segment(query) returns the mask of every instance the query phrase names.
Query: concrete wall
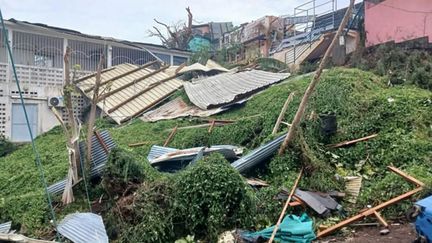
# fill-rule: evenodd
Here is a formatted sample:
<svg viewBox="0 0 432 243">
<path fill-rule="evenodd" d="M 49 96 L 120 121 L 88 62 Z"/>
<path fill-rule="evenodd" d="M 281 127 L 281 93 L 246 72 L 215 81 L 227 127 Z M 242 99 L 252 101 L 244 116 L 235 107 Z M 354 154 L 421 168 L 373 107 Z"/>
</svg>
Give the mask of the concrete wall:
<svg viewBox="0 0 432 243">
<path fill-rule="evenodd" d="M 366 41 L 366 46 L 372 46 L 390 41 L 401 42 L 427 36 L 431 44 L 432 40 L 432 0 L 387 0 L 377 4 L 365 2 L 365 19 Z"/>
</svg>

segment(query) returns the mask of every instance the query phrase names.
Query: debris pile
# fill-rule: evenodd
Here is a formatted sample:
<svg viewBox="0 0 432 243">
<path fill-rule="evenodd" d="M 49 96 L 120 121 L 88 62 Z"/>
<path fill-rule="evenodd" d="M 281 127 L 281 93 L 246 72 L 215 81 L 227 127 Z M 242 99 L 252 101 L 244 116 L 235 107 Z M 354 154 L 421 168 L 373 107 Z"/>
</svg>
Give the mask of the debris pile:
<svg viewBox="0 0 432 243">
<path fill-rule="evenodd" d="M 299 217 L 305 212 L 315 223 L 312 228 L 319 237 L 329 231 L 334 223 L 350 219 L 362 212 L 373 216 L 382 224 L 403 213 L 410 203 L 406 200 L 378 212 L 360 211 L 370 205 L 372 209 L 407 192 L 415 191 L 410 197 L 419 198 L 429 192 L 427 186 L 416 188 L 393 173 L 386 173 L 387 165 L 399 168 L 414 178 L 428 185 L 432 183 L 432 173 L 429 168 L 432 148 L 430 129 L 430 116 L 432 107 L 430 91 L 409 87 L 386 87 L 386 79 L 354 69 L 335 68 L 323 73 L 323 79 L 309 102 L 296 139 L 281 157 L 276 154 L 293 117 L 310 78 L 305 76 L 269 87 L 253 96 L 241 107 L 207 118 L 166 119 L 148 123 L 139 119 L 120 127 L 99 123 L 107 130 L 118 148 L 111 152 L 102 177 L 102 190 L 97 179 L 90 184 L 92 205 L 101 205 L 95 213 L 102 215 L 108 236 L 112 239 L 128 242 L 143 241 L 143 235 L 151 242 L 158 241 L 167 242 L 186 237 L 215 241 L 219 234 L 227 230 L 241 229 L 250 232 L 261 232 L 276 223 L 283 205 L 287 200 L 287 188 L 291 188 L 299 171 L 304 167 L 304 173 L 288 205 L 286 214 Z M 0 222 L 12 221 L 27 228 L 29 235 L 37 235 L 40 229 L 47 226 L 45 201 L 42 192 L 34 189 L 39 181 L 34 171 L 30 147 L 24 146 L 0 161 L 2 168 L 0 172 Z M 68 167 L 57 161 L 68 161 L 64 143 L 60 128 L 37 138 L 36 142 L 41 148 L 41 155 L 45 158 L 47 179 L 51 184 L 64 178 Z M 320 114 L 334 113 L 337 118 L 337 130 L 328 136 L 321 132 Z M 295 92 L 292 99 L 281 116 L 281 110 L 289 94 Z M 284 220 L 274 238 L 284 237 Z M 87 205 L 78 200 L 73 207 L 86 210 Z M 162 164 L 176 173 L 161 173 Z M 182 164 L 173 170 L 169 167 L 175 163 Z M 274 134 L 276 120 L 280 120 L 279 127 Z M 60 220 L 65 217 L 59 205 Z M 104 148 L 95 144 L 96 149 L 103 152 Z M 327 223 L 331 218 L 338 218 L 332 223 Z M 60 200 L 55 196 L 55 204 Z M 13 167 L 8 161 L 14 161 Z"/>
</svg>

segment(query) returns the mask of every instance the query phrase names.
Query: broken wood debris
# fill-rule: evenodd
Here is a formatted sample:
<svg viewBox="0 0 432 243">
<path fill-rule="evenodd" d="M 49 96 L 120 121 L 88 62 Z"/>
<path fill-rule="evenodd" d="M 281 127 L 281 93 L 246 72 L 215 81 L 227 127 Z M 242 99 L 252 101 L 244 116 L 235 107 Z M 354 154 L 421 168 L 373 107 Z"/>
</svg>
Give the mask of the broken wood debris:
<svg viewBox="0 0 432 243">
<path fill-rule="evenodd" d="M 275 135 L 277 132 L 279 128 L 283 118 L 290 103 L 292 101 L 295 94 L 295 92 L 291 92 L 293 93 L 290 93 L 287 99 L 284 104 L 276 122 L 272 132 L 272 135 Z"/>
<path fill-rule="evenodd" d="M 402 200 L 406 199 L 419 192 L 423 190 L 424 183 L 410 176 L 396 168 L 391 166 L 388 166 L 389 169 L 402 177 L 406 180 L 415 184 L 416 188 L 403 194 L 393 198 L 372 208 L 366 210 L 352 217 L 338 223 L 318 233 L 317 238 L 319 238 L 330 234 L 336 230 L 346 226 L 354 222 L 362 219 L 373 214 L 384 227 L 388 226 L 387 222 L 386 222 L 378 212 L 380 210 L 398 202 Z"/>
<path fill-rule="evenodd" d="M 53 243 L 54 241 L 39 240 L 37 239 L 30 238 L 20 234 L 8 234 L 0 233 L 0 241 L 3 242 L 3 241 L 8 242 L 12 242 L 31 243 Z"/>
<path fill-rule="evenodd" d="M 165 141 L 163 146 L 167 146 L 171 141 L 175 135 L 177 131 L 178 127 L 177 125 L 176 127 L 174 127 L 169 135 Z"/>
<path fill-rule="evenodd" d="M 136 147 L 145 145 L 154 144 L 158 143 L 158 141 L 144 141 L 140 142 L 132 143 L 128 144 L 129 147 Z"/>
<path fill-rule="evenodd" d="M 266 187 L 270 185 L 266 182 L 262 180 L 255 178 L 247 178 L 246 181 L 250 186 L 255 187 Z"/>
<path fill-rule="evenodd" d="M 344 141 L 336 144 L 328 145 L 328 147 L 335 148 L 343 147 L 346 146 L 350 145 L 363 141 L 365 141 L 378 136 L 378 134 L 373 134 L 371 135 L 357 139 L 354 140 Z"/>
<path fill-rule="evenodd" d="M 275 226 L 269 241 L 269 243 L 273 242 L 273 241 L 275 237 L 282 220 L 288 207 L 292 197 L 303 174 L 303 167 L 300 171 L 298 176 L 293 186 L 286 202 L 281 213 L 277 222 Z"/>
</svg>

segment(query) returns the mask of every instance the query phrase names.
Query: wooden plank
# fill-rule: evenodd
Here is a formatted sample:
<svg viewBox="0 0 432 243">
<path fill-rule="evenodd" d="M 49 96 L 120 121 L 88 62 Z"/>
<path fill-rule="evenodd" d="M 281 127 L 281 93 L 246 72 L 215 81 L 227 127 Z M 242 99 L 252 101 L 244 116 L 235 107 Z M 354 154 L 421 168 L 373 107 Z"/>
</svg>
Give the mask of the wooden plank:
<svg viewBox="0 0 432 243">
<path fill-rule="evenodd" d="M 106 154 L 109 154 L 109 149 L 105 143 L 100 135 L 101 134 L 97 131 L 94 131 L 94 135 L 95 135 L 98 141 L 102 146 Z"/>
<path fill-rule="evenodd" d="M 158 61 L 156 60 L 154 61 L 152 61 L 145 64 L 129 71 L 116 76 L 102 82 L 101 82 L 100 86 L 104 85 L 108 83 L 126 76 L 143 69 L 148 67 L 154 64 L 158 63 Z M 94 88 L 94 86 L 91 87 L 86 89 L 85 88 L 84 92 L 87 93 L 93 90 Z"/>
<path fill-rule="evenodd" d="M 3 242 L 3 241 L 8 242 L 12 242 L 31 243 L 52 243 L 55 241 L 51 241 L 41 240 L 29 238 L 23 235 L 12 233 L 6 234 L 4 233 L 0 233 L 0 241 Z M 55 242 L 57 242 L 56 240 Z"/>
<path fill-rule="evenodd" d="M 418 187 L 415 189 L 407 192 L 403 194 L 389 200 L 381 204 L 356 215 L 337 224 L 333 226 L 332 226 L 325 230 L 320 232 L 317 234 L 317 238 L 319 238 L 328 235 L 334 231 L 338 229 L 346 226 L 365 217 L 369 216 L 382 209 L 398 202 L 405 199 L 410 197 L 415 194 L 423 190 L 423 187 Z"/>
<path fill-rule="evenodd" d="M 166 146 L 170 143 L 177 131 L 178 126 L 177 126 L 175 127 L 174 127 L 172 131 L 169 135 L 165 142 L 164 142 L 163 146 Z"/>
<path fill-rule="evenodd" d="M 98 98 L 98 102 L 118 92 L 123 90 L 140 82 L 158 73 L 163 71 L 169 67 L 170 66 L 165 66 L 161 68 L 147 74 L 135 80 L 120 87 L 116 89 L 106 93 L 102 95 Z M 154 83 L 149 85 L 150 86 L 151 86 L 160 82 L 160 81 Z"/>
<path fill-rule="evenodd" d="M 211 123 L 210 127 L 209 127 L 208 131 L 209 135 L 212 131 L 215 125 L 215 121 L 214 119 Z"/>
<path fill-rule="evenodd" d="M 293 99 L 295 92 L 291 92 L 293 93 L 290 93 L 286 100 L 284 104 L 276 122 L 273 129 L 272 134 L 273 135 L 275 135 L 277 132 L 279 128 L 283 118 L 290 103 Z"/>
<path fill-rule="evenodd" d="M 373 211 L 373 212 L 375 216 L 383 227 L 387 228 L 388 226 L 388 224 L 382 216 L 381 216 L 379 212 L 375 211 Z"/>
<path fill-rule="evenodd" d="M 140 142 L 132 143 L 128 144 L 129 147 L 136 147 L 144 145 L 153 144 L 159 143 L 155 141 L 142 141 L 144 142 Z"/>
<path fill-rule="evenodd" d="M 147 92 L 152 89 L 163 83 L 175 78 L 176 76 L 174 75 L 151 84 L 147 87 L 141 91 L 130 97 L 119 104 L 115 106 L 108 110 L 108 113 L 111 113 L 116 110 L 133 100 Z M 145 110 L 150 106 L 146 106 L 148 107 L 143 108 L 143 110 Z M 170 92 L 169 94 L 173 93 L 174 92 Z M 163 98 L 167 96 L 162 97 Z M 176 91 L 175 89 L 174 91 Z M 139 111 L 138 113 L 140 113 Z"/>
<path fill-rule="evenodd" d="M 424 186 L 424 183 L 411 176 L 396 168 L 392 166 L 390 166 L 386 167 L 395 173 L 402 177 L 408 181 L 417 185 L 418 186 Z"/>
<path fill-rule="evenodd" d="M 328 147 L 335 148 L 337 148 L 350 145 L 353 144 L 363 141 L 365 141 L 378 136 L 378 134 L 373 134 L 371 135 L 357 139 L 354 140 L 344 141 L 336 144 L 328 145 Z"/>
<path fill-rule="evenodd" d="M 298 176 L 293 186 L 285 204 L 277 222 L 272 233 L 269 243 L 272 243 L 274 239 L 280 225 L 283 218 L 288 207 L 292 197 L 303 174 L 303 167 L 300 171 Z"/>
</svg>

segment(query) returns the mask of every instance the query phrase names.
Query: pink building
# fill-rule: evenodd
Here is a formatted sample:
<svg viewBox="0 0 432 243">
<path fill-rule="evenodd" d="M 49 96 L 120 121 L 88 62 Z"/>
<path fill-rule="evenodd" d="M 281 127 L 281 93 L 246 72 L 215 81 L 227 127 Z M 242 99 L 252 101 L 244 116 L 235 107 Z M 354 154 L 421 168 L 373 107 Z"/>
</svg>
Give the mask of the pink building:
<svg viewBox="0 0 432 243">
<path fill-rule="evenodd" d="M 396 43 L 428 36 L 429 43 L 432 43 L 432 0 L 365 0 L 365 19 L 366 41 L 366 46 L 371 46 L 386 42 L 393 41 Z"/>
</svg>

